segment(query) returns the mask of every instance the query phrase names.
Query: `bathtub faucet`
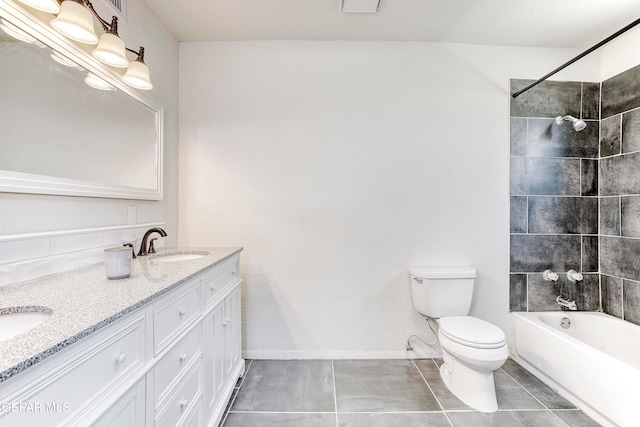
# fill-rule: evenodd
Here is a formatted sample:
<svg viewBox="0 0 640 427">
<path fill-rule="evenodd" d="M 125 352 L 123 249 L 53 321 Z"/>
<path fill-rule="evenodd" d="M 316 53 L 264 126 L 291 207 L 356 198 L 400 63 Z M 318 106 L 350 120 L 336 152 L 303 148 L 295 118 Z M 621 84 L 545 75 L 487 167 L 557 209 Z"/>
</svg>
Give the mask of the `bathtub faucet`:
<svg viewBox="0 0 640 427">
<path fill-rule="evenodd" d="M 567 299 L 563 296 L 559 294 L 555 301 L 562 307 L 565 307 L 569 309 L 574 311 L 577 310 L 577 306 L 575 302 L 576 301 L 571 301 Z"/>
</svg>

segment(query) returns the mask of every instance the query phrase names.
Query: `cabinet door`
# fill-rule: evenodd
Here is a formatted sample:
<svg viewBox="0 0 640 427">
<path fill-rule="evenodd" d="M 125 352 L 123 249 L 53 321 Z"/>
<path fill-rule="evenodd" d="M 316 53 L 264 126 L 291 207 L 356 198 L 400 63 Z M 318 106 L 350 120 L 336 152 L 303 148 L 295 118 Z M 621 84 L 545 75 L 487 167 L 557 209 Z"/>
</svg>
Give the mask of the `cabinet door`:
<svg viewBox="0 0 640 427">
<path fill-rule="evenodd" d="M 224 301 L 221 301 L 205 318 L 205 329 L 204 371 L 205 409 L 207 418 L 216 407 L 217 404 L 225 385 L 225 350 Z"/>
<path fill-rule="evenodd" d="M 137 427 L 145 425 L 145 381 L 142 379 L 128 391 L 91 426 L 95 427 Z"/>
<path fill-rule="evenodd" d="M 239 284 L 225 299 L 225 378 L 229 378 L 235 369 L 241 358 L 241 288 Z"/>
</svg>

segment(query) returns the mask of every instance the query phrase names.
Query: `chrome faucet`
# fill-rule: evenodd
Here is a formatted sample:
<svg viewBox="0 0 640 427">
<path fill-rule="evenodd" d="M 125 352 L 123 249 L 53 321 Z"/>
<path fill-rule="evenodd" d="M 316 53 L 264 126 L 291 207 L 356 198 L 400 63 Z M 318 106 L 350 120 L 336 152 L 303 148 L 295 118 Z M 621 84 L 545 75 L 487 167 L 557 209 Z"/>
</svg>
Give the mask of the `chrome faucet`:
<svg viewBox="0 0 640 427">
<path fill-rule="evenodd" d="M 573 311 L 577 310 L 577 306 L 575 302 L 576 301 L 571 301 L 567 299 L 563 296 L 559 294 L 555 301 L 562 307 L 565 307 Z"/>
<path fill-rule="evenodd" d="M 151 253 L 155 253 L 155 249 L 151 243 L 148 248 L 147 244 L 149 236 L 153 233 L 158 233 L 162 237 L 166 237 L 167 233 L 161 228 L 156 227 L 148 230 L 144 235 L 142 239 L 141 246 L 137 256 L 145 256 Z M 156 239 L 151 239 L 154 240 Z"/>
</svg>

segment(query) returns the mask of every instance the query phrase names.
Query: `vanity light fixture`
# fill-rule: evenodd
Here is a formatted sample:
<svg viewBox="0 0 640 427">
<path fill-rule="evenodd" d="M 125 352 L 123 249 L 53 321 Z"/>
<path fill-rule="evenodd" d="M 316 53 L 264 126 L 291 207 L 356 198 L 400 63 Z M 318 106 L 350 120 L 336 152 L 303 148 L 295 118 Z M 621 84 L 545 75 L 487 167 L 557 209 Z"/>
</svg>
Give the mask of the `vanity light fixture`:
<svg viewBox="0 0 640 427">
<path fill-rule="evenodd" d="M 111 24 L 108 26 L 101 22 L 105 28 L 105 32 L 100 37 L 98 45 L 92 52 L 93 56 L 100 61 L 108 65 L 118 68 L 124 68 L 128 67 L 130 63 L 126 56 L 126 48 L 124 43 L 117 33 L 117 17 L 113 16 Z"/>
<path fill-rule="evenodd" d="M 117 17 L 113 16 L 111 23 L 103 19 L 97 12 L 89 0 L 63 0 L 60 2 L 59 13 L 50 22 L 51 27 L 62 35 L 80 43 L 93 45 L 97 44 L 96 48 L 91 52 L 92 56 L 101 62 L 115 68 L 128 68 L 122 79 L 125 84 L 141 90 L 149 90 L 153 88 L 149 75 L 149 70 L 144 61 L 144 47 L 137 51 L 127 48 L 122 40 L 118 35 L 118 24 Z M 17 0 L 24 4 L 39 9 L 34 3 L 49 2 L 58 3 L 58 0 Z M 95 32 L 93 17 L 98 21 L 105 32 L 98 38 Z M 127 56 L 126 51 L 137 54 L 136 60 L 130 62 Z"/>
<path fill-rule="evenodd" d="M 152 84 L 149 77 L 149 70 L 147 66 L 144 62 L 144 47 L 141 46 L 139 51 L 137 52 L 127 48 L 127 50 L 138 55 L 136 60 L 132 61 L 122 79 L 126 84 L 135 88 L 143 90 L 149 90 L 153 88 Z"/>
<path fill-rule="evenodd" d="M 91 10 L 84 6 L 83 2 L 72 0 L 62 0 L 60 13 L 53 19 L 50 22 L 51 27 L 58 32 L 66 37 L 78 42 L 92 45 L 98 43 L 98 37 L 95 33 L 93 23 L 93 16 Z"/>
</svg>

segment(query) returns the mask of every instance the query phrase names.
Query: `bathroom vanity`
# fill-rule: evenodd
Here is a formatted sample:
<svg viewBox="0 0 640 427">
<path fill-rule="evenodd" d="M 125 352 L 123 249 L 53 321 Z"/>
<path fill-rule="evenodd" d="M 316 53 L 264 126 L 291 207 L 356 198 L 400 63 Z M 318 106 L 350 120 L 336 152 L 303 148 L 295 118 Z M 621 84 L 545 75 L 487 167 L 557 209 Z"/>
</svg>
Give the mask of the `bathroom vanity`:
<svg viewBox="0 0 640 427">
<path fill-rule="evenodd" d="M 241 333 L 239 259 L 240 248 L 205 248 L 196 250 L 168 250 L 134 260 L 132 277 L 120 280 L 105 279 L 103 264 L 0 290 L 0 314 L 15 311 L 39 311 L 51 315 L 44 322 L 26 332 L 0 342 L 0 426 L 48 426 L 52 425 L 101 426 L 217 426 L 238 379 L 244 372 L 244 361 L 241 356 Z"/>
</svg>

